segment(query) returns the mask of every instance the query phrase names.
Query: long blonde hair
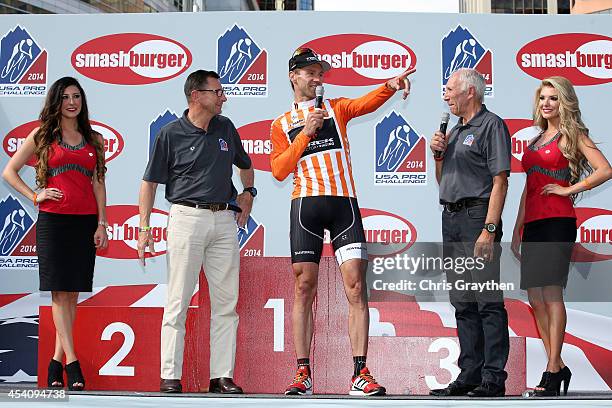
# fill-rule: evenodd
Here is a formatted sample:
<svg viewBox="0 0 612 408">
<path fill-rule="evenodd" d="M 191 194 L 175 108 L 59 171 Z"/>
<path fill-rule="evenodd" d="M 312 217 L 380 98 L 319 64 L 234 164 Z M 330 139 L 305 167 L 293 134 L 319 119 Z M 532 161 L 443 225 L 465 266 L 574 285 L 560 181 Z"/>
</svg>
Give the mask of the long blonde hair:
<svg viewBox="0 0 612 408">
<path fill-rule="evenodd" d="M 545 87 L 551 87 L 557 90 L 559 98 L 559 111 L 560 121 L 559 130 L 564 141 L 564 146 L 560 145 L 562 153 L 569 162 L 570 174 L 570 184 L 574 184 L 578 182 L 582 176 L 588 176 L 593 170 L 587 160 L 578 147 L 580 139 L 583 135 L 588 137 L 589 131 L 581 119 L 581 112 L 579 106 L 579 102 L 573 86 L 569 80 L 560 76 L 553 76 L 543 80 L 536 91 L 535 96 L 533 114 L 534 124 L 544 131 L 548 128 L 548 121 L 543 117 L 539 108 L 541 90 Z M 576 195 L 571 195 L 572 200 L 576 200 Z"/>
</svg>

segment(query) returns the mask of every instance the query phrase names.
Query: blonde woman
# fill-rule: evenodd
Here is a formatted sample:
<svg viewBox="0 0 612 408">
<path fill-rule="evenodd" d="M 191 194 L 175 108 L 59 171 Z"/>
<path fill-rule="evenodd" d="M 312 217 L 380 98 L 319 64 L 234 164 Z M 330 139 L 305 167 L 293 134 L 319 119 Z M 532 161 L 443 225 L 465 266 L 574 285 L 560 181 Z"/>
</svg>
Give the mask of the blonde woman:
<svg viewBox="0 0 612 408">
<path fill-rule="evenodd" d="M 566 312 L 563 300 L 563 290 L 567 283 L 571 253 L 576 237 L 576 217 L 574 209 L 575 198 L 580 193 L 600 185 L 612 177 L 612 170 L 608 161 L 590 138 L 588 130 L 582 121 L 578 99 L 571 83 L 566 78 L 557 76 L 544 79 L 536 91 L 533 116 L 535 125 L 541 129 L 540 134 L 531 141 L 522 158 L 522 163 L 527 176 L 513 233 L 512 250 L 521 261 L 521 288 L 527 290 L 529 302 L 534 312 L 538 329 L 548 357 L 548 362 L 539 385 L 535 389 L 535 396 L 558 396 L 562 382 L 566 395 L 572 373 L 560 358 L 566 323 Z"/>
<path fill-rule="evenodd" d="M 106 198 L 103 141 L 102 136 L 91 129 L 85 93 L 77 80 L 71 77 L 65 77 L 56 81 L 50 88 L 40 116 L 41 125 L 32 131 L 4 169 L 3 178 L 15 189 L 39 208 L 36 232 L 40 285 L 40 291 L 51 291 L 53 320 L 56 330 L 55 351 L 48 368 L 48 388 L 60 388 L 64 386 L 63 370 L 67 371 L 67 387 L 71 390 L 84 390 L 85 383 L 73 343 L 73 326 L 79 292 L 91 292 L 96 250 L 107 246 Z M 37 191 L 32 190 L 18 174 L 21 169 L 32 156 L 36 157 L 36 177 Z M 66 366 L 62 368 L 62 361 L 65 355 Z"/>
</svg>

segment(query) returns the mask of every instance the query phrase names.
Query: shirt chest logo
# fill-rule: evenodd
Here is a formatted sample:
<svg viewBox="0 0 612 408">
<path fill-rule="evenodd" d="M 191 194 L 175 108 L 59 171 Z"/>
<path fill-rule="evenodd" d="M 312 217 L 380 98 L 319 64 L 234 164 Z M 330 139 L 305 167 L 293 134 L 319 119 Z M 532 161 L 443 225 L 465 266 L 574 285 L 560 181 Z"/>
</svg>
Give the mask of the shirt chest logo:
<svg viewBox="0 0 612 408">
<path fill-rule="evenodd" d="M 472 134 L 470 134 L 464 139 L 463 144 L 464 145 L 469 146 L 473 146 L 472 145 L 474 141 L 474 135 Z"/>
<path fill-rule="evenodd" d="M 219 138 L 221 139 L 218 139 L 221 152 L 222 151 L 228 151 L 228 146 L 227 142 L 223 139 Z"/>
</svg>

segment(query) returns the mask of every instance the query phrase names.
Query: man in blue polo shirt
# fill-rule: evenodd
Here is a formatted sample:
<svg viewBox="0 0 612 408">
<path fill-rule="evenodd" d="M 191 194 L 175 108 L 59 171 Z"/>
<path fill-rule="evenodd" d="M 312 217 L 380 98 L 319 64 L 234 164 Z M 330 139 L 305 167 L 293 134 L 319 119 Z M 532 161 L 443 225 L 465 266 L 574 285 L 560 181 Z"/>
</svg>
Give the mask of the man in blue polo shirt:
<svg viewBox="0 0 612 408">
<path fill-rule="evenodd" d="M 436 177 L 440 187 L 439 192 L 440 202 L 444 207 L 442 215 L 442 230 L 445 258 L 482 258 L 484 268 L 465 271 L 461 274 L 451 270 L 447 271 L 447 281 L 453 285 L 450 294 L 451 303 L 454 307 L 460 346 L 459 367 L 461 371 L 457 379 L 446 388 L 431 391 L 431 395 L 441 396 L 499 397 L 505 395 L 506 365 L 509 349 L 508 320 L 503 301 L 503 293 L 499 290 L 472 290 L 460 288 L 459 282 L 477 283 L 494 282 L 499 283 L 502 228 L 501 216 L 507 192 L 511 153 L 509 132 L 502 118 L 487 110 L 483 102 L 486 80 L 474 69 L 460 69 L 455 72 L 448 81 L 444 97 L 452 113 L 460 118 L 447 137 L 438 131 L 432 138 L 430 146 L 436 161 Z"/>
<path fill-rule="evenodd" d="M 242 389 L 233 382 L 238 318 L 236 311 L 239 277 L 239 254 L 236 223 L 243 228 L 248 219 L 257 190 L 253 187 L 254 173 L 250 158 L 244 150 L 235 127 L 228 118 L 220 115 L 223 103 L 227 100 L 217 74 L 211 71 L 199 70 L 189 75 L 183 88 L 189 106 L 181 118 L 164 126 L 158 134 L 144 175 L 139 198 L 140 226 L 138 242 L 138 253 L 143 265 L 147 246 L 153 255 L 154 250 L 149 221 L 158 184 L 165 184 L 165 197 L 172 205 L 169 212 L 167 247 L 168 291 L 161 332 L 161 392 L 181 392 L 186 313 L 203 263 L 210 291 L 211 303 L 210 360 L 210 392 L 225 393 L 242 393 Z M 238 167 L 244 191 L 239 195 L 232 183 L 232 165 Z"/>
</svg>

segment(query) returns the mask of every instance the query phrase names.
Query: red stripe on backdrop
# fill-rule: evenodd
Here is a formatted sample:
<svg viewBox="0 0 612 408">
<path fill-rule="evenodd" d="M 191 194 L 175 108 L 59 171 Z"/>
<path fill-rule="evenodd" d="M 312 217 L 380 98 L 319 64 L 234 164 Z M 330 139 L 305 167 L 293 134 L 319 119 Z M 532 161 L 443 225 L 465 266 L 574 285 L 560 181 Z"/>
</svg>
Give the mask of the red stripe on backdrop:
<svg viewBox="0 0 612 408">
<path fill-rule="evenodd" d="M 143 297 L 158 285 L 153 284 L 146 285 L 109 286 L 96 294 L 80 303 L 79 306 L 129 306 L 131 305 Z"/>
<path fill-rule="evenodd" d="M 192 296 L 189 307 L 198 307 L 198 302 L 199 296 L 198 298 L 199 292 L 200 291 L 196 291 L 196 293 Z"/>
<path fill-rule="evenodd" d="M 2 307 L 19 299 L 28 295 L 30 294 L 28 293 L 24 293 L 26 294 L 0 294 L 0 307 Z"/>
</svg>

